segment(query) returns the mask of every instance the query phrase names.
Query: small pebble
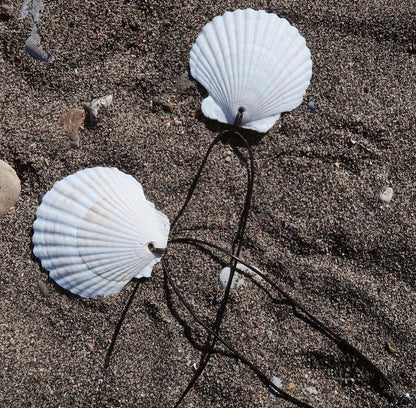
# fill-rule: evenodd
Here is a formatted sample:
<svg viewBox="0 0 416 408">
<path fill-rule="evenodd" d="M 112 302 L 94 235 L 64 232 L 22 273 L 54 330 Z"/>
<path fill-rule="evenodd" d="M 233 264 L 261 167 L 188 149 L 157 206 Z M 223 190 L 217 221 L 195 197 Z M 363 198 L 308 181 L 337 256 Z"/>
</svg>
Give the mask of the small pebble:
<svg viewBox="0 0 416 408">
<path fill-rule="evenodd" d="M 43 296 L 48 298 L 49 296 L 50 298 L 50 293 L 48 291 L 47 284 L 41 279 L 40 278 L 37 282 L 39 289 Z"/>
<path fill-rule="evenodd" d="M 154 101 L 153 99 L 153 106 L 161 106 L 165 112 L 173 112 L 175 106 L 172 102 L 155 99 Z"/>
<path fill-rule="evenodd" d="M 275 376 L 274 375 L 271 379 L 271 382 L 278 388 L 282 388 L 282 380 L 279 378 Z M 269 394 L 272 396 L 274 396 L 274 394 L 272 393 Z"/>
<path fill-rule="evenodd" d="M 101 107 L 107 107 L 111 105 L 113 100 L 113 96 L 114 95 L 111 94 L 95 99 L 88 103 L 84 103 L 84 107 L 88 112 L 89 115 L 88 118 L 91 125 L 96 125 L 98 121 L 98 112 Z"/>
<path fill-rule="evenodd" d="M 94 347 L 92 343 L 87 342 L 86 345 L 87 349 L 92 353 L 94 353 L 95 349 L 94 351 Z"/>
<path fill-rule="evenodd" d="M 275 376 L 273 376 L 271 380 L 274 385 L 279 388 L 282 388 L 282 383 L 281 379 Z"/>
<path fill-rule="evenodd" d="M 384 187 L 380 193 L 379 196 L 379 200 L 384 203 L 388 204 L 391 202 L 393 195 L 393 189 L 390 187 Z"/>
<path fill-rule="evenodd" d="M 41 42 L 41 37 L 38 31 L 38 25 L 44 10 L 44 4 L 42 0 L 30 0 L 32 1 L 25 0 L 21 8 L 20 14 L 20 18 L 23 19 L 27 18 L 30 22 L 32 24 L 32 28 L 30 36 L 27 39 L 25 43 L 25 48 L 28 53 L 34 58 L 41 61 L 46 62 L 52 62 L 56 59 L 43 49 Z"/>
<path fill-rule="evenodd" d="M 297 387 L 296 386 L 293 382 L 289 382 L 288 387 L 287 385 L 287 389 L 288 391 L 292 391 L 296 390 Z"/>
<path fill-rule="evenodd" d="M 13 14 L 12 11 L 12 7 L 9 3 L 9 0 L 2 0 L 4 1 L 0 2 L 0 18 L 5 21 L 11 18 Z"/>
<path fill-rule="evenodd" d="M 226 288 L 229 280 L 231 268 L 229 267 L 231 266 L 227 266 L 221 270 L 219 277 L 219 283 L 221 287 Z M 240 287 L 244 282 L 244 278 L 239 274 L 235 271 L 233 277 L 233 279 L 231 285 L 231 289 L 236 289 Z"/>
<path fill-rule="evenodd" d="M 40 193 L 38 196 L 38 205 L 41 205 L 43 197 L 45 194 L 46 193 Z"/>
<path fill-rule="evenodd" d="M 310 394 L 316 394 L 314 395 L 318 394 L 318 392 L 316 388 L 314 387 L 306 387 L 305 390 Z"/>
<path fill-rule="evenodd" d="M 67 135 L 69 137 L 71 146 L 78 148 L 80 147 L 79 129 L 84 122 L 86 114 L 85 110 L 77 109 L 70 109 L 67 113 L 63 115 L 61 119 L 64 129 L 64 131 Z"/>
<path fill-rule="evenodd" d="M 176 88 L 179 94 L 193 94 L 195 91 L 195 86 L 191 81 L 189 78 L 188 72 L 184 72 L 181 76 L 177 78 L 176 83 Z"/>
<path fill-rule="evenodd" d="M 309 111 L 316 114 L 317 113 L 319 113 L 319 111 L 317 107 L 315 105 L 313 101 L 311 101 L 307 103 L 307 108 L 308 106 Z"/>
<path fill-rule="evenodd" d="M 6 214 L 9 209 L 14 206 L 20 194 L 21 188 L 20 180 L 13 168 L 7 163 L 0 159 L 0 217 Z"/>
<path fill-rule="evenodd" d="M 393 354 L 396 353 L 396 350 L 392 343 L 388 341 L 386 341 L 385 345 L 386 349 L 388 352 Z"/>
</svg>

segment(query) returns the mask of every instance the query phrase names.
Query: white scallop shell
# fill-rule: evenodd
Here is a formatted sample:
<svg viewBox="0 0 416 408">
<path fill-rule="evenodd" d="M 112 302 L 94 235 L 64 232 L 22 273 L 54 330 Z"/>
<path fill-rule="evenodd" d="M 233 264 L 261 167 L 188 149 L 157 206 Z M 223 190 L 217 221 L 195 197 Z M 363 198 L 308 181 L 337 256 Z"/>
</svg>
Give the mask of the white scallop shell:
<svg viewBox="0 0 416 408">
<path fill-rule="evenodd" d="M 145 198 L 142 187 L 134 178 L 114 168 L 96 167 L 80 171 L 56 183 L 50 191 L 46 193 L 36 213 L 36 219 L 33 226 L 34 234 L 32 239 L 34 246 L 33 252 L 41 260 L 42 266 L 50 272 L 50 277 L 58 284 L 68 290 L 83 297 L 117 293 L 133 278 L 149 277 L 153 266 L 160 260 L 161 255 L 149 249 L 149 244 L 158 249 L 166 249 L 169 231 L 169 220 L 164 214 L 155 209 L 154 205 Z"/>
<path fill-rule="evenodd" d="M 202 103 L 202 111 L 206 117 L 228 124 L 238 124 L 243 127 L 260 132 L 267 132 L 274 124 L 282 112 L 290 111 L 299 105 L 310 82 L 312 71 L 312 63 L 310 53 L 304 39 L 295 27 L 291 26 L 287 20 L 261 10 L 246 9 L 229 12 L 215 18 L 203 28 L 191 50 L 190 61 L 191 75 L 207 89 L 209 95 Z M 235 123 L 240 106 L 245 109 L 241 123 Z"/>
</svg>

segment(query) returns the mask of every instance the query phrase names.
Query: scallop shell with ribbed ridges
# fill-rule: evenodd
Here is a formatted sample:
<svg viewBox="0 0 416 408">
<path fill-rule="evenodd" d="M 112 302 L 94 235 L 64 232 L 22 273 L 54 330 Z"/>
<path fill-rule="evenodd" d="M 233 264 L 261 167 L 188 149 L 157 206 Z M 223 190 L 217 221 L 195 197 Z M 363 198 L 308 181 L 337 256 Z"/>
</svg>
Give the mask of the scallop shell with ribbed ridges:
<svg viewBox="0 0 416 408">
<path fill-rule="evenodd" d="M 50 191 L 46 193 L 36 213 L 36 219 L 33 226 L 34 232 L 32 240 L 34 247 L 33 252 L 41 261 L 43 267 L 50 272 L 50 277 L 59 285 L 75 294 L 85 297 L 117 293 L 133 278 L 149 277 L 153 267 L 160 259 L 161 255 L 150 249 L 156 248 L 160 250 L 166 248 L 169 231 L 169 220 L 164 214 L 155 209 L 154 205 L 145 198 L 142 187 L 134 178 L 114 168 L 97 167 L 79 171 L 56 183 Z"/>
<path fill-rule="evenodd" d="M 202 110 L 205 116 L 223 123 L 234 124 L 263 133 L 268 131 L 274 124 L 282 112 L 291 111 L 299 105 L 310 82 L 312 71 L 312 62 L 309 50 L 304 39 L 296 28 L 290 25 L 287 20 L 261 10 L 246 9 L 229 12 L 215 18 L 203 28 L 191 50 L 190 61 L 191 75 L 207 89 L 209 96 L 202 101 Z M 240 107 L 244 109 L 242 118 L 235 120 Z"/>
</svg>

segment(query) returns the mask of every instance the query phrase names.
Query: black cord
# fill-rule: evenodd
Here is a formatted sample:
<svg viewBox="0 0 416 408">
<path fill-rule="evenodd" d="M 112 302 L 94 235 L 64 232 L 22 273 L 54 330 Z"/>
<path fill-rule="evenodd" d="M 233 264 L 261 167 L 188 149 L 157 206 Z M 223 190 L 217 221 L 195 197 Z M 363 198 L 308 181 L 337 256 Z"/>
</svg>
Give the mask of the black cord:
<svg viewBox="0 0 416 408">
<path fill-rule="evenodd" d="M 249 165 L 247 169 L 247 184 L 246 195 L 243 210 L 240 216 L 238 228 L 232 243 L 233 251 L 237 257 L 241 250 L 243 237 L 251 204 L 252 196 L 254 185 L 254 160 L 251 148 L 246 139 L 236 130 L 222 132 L 217 136 L 208 148 L 207 152 L 191 185 L 185 202 L 172 224 L 172 230 L 183 213 L 192 197 L 208 158 L 211 153 L 214 146 L 221 141 L 224 141 L 231 136 L 239 138 L 245 146 L 249 155 Z M 231 267 L 230 274 L 223 298 L 218 309 L 212 331 L 208 331 L 208 335 L 205 346 L 206 351 L 202 357 L 198 368 L 185 389 L 174 406 L 178 407 L 191 389 L 204 370 L 210 359 L 214 348 L 223 318 L 228 300 L 235 269 L 236 263 L 231 257 Z M 167 269 L 165 268 L 165 274 Z"/>
<path fill-rule="evenodd" d="M 173 238 L 168 241 L 167 254 L 171 244 L 183 243 L 202 247 L 206 246 L 217 250 L 230 257 L 230 274 L 223 298 L 217 311 L 215 321 L 211 327 L 196 314 L 174 283 L 167 266 L 164 257 L 161 262 L 166 278 L 177 296 L 191 315 L 208 333 L 205 348 L 206 352 L 202 355 L 200 365 L 174 406 L 178 407 L 191 389 L 207 365 L 213 352 L 216 341 L 221 342 L 244 364 L 250 368 L 268 388 L 273 394 L 303 408 L 313 408 L 312 406 L 293 397 L 271 382 L 258 366 L 251 362 L 236 350 L 225 340 L 219 334 L 221 325 L 228 300 L 237 262 L 241 263 L 256 273 L 274 288 L 292 307 L 296 315 L 314 327 L 337 344 L 344 352 L 348 352 L 356 356 L 361 360 L 381 379 L 395 390 L 399 398 L 398 403 L 410 403 L 416 408 L 416 396 L 412 394 L 405 394 L 373 363 L 356 348 L 335 333 L 307 310 L 257 268 L 250 265 L 239 258 L 242 246 L 243 238 L 251 205 L 254 182 L 254 161 L 251 148 L 246 139 L 234 129 L 220 133 L 209 146 L 200 166 L 189 189 L 185 201 L 171 225 L 171 234 L 183 214 L 193 195 L 209 156 L 216 144 L 230 137 L 236 137 L 241 140 L 247 149 L 249 157 L 247 168 L 247 189 L 243 209 L 240 215 L 238 227 L 232 243 L 232 252 L 227 251 L 216 245 L 205 241 L 192 238 Z M 99 407 L 102 390 L 107 378 L 109 364 L 119 332 L 138 288 L 138 281 L 131 294 L 114 331 L 110 345 L 107 351 L 103 368 L 103 380 L 98 392 L 96 406 Z"/>
<path fill-rule="evenodd" d="M 165 275 L 176 295 L 197 323 L 199 324 L 213 337 L 228 348 L 241 362 L 249 367 L 269 389 L 270 392 L 277 396 L 295 404 L 296 405 L 303 408 L 313 408 L 312 406 L 293 397 L 277 386 L 262 372 L 260 368 L 250 361 L 240 353 L 229 343 L 216 332 L 195 313 L 190 305 L 174 283 L 168 270 L 165 260 L 163 258 L 161 262 Z M 183 398 L 182 398 L 175 403 L 176 408 Z M 232 282 L 230 278 L 228 282 Z M 189 384 L 187 388 L 188 390 Z"/>
<path fill-rule="evenodd" d="M 99 408 L 101 405 L 101 397 L 102 391 L 106 383 L 108 376 L 108 370 L 110 361 L 118 335 L 126 316 L 129 309 L 132 303 L 139 286 L 141 282 L 138 280 L 135 285 L 133 290 L 126 304 L 120 317 L 113 333 L 109 348 L 108 348 L 105 359 L 103 367 L 103 378 L 98 391 L 96 401 L 95 406 Z"/>
<path fill-rule="evenodd" d="M 304 314 L 307 318 L 306 322 L 313 326 L 326 336 L 336 343 L 343 351 L 353 354 L 366 364 L 371 371 L 384 381 L 385 384 L 392 387 L 397 394 L 400 402 L 409 402 L 416 405 L 416 397 L 415 395 L 402 392 L 394 383 L 391 379 L 384 374 L 373 362 L 354 346 L 338 335 L 321 321 L 313 315 L 304 307 L 256 267 L 253 266 L 219 246 L 206 241 L 192 238 L 174 238 L 170 240 L 170 244 L 189 244 L 201 247 L 209 247 L 215 249 L 232 258 L 234 261 L 242 264 L 254 272 L 275 289 L 293 308 L 296 315 L 300 317 L 299 311 Z M 236 352 L 222 341 L 232 352 Z"/>
</svg>

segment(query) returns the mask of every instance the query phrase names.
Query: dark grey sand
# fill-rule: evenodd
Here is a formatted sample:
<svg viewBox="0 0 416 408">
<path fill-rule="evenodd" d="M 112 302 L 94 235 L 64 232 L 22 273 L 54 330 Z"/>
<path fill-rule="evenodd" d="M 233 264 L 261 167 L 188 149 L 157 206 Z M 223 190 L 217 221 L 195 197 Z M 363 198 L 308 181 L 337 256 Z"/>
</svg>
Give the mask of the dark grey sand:
<svg viewBox="0 0 416 408">
<path fill-rule="evenodd" d="M 302 106 L 283 116 L 265 136 L 251 138 L 256 164 L 255 194 L 241 255 L 258 267 L 319 318 L 363 352 L 405 392 L 416 392 L 416 105 L 415 2 L 410 0 L 360 1 L 216 1 L 214 6 L 205 2 L 60 0 L 47 3 L 39 28 L 45 50 L 56 57 L 50 65 L 33 59 L 23 49 L 32 25 L 18 18 L 22 1 L 2 1 L 0 13 L 0 158 L 13 165 L 22 182 L 22 194 L 15 208 L 0 220 L 0 407 L 90 407 L 96 401 L 104 357 L 117 320 L 135 284 L 128 284 L 119 295 L 84 300 L 54 286 L 31 252 L 31 232 L 39 197 L 58 180 L 85 167 L 113 165 L 141 181 L 148 198 L 172 220 L 184 200 L 191 181 L 210 142 L 225 127 L 203 118 L 199 107 L 205 90 L 186 79 L 190 49 L 202 27 L 215 16 L 237 8 L 261 8 L 287 18 L 305 37 L 313 58 L 313 76 Z M 394 394 L 330 341 L 293 314 L 274 291 L 262 284 L 274 298 L 249 281 L 231 296 L 221 334 L 268 375 L 280 377 L 284 390 L 316 407 L 395 407 Z M 193 374 L 193 365 L 198 362 L 206 335 L 166 287 L 160 263 L 149 280 L 142 283 L 118 338 L 100 405 L 104 407 L 172 407 Z M 227 143 L 215 148 L 196 194 L 175 235 L 205 238 L 229 249 L 245 192 L 245 170 Z M 186 407 L 293 407 L 290 403 L 272 397 L 257 377 L 218 343 L 209 366 L 181 406 Z M 216 282 L 221 265 L 194 249 L 171 245 L 168 261 L 175 280 L 199 315 L 211 320 L 223 292 Z M 82 107 L 82 103 L 109 94 L 115 96 L 112 105 L 99 111 L 99 124 L 80 129 L 80 149 L 71 148 L 60 119 L 69 109 Z M 395 190 L 390 206 L 377 200 L 385 185 Z M 172 102 L 173 112 L 166 111 L 153 101 Z M 305 104 L 312 100 L 321 113 L 311 113 Z M 44 297 L 37 281 L 45 281 L 49 297 Z M 305 390 L 314 386 L 316 395 Z"/>
</svg>

